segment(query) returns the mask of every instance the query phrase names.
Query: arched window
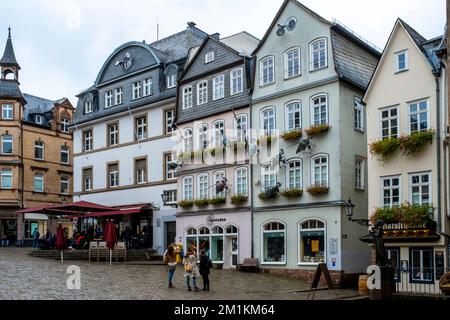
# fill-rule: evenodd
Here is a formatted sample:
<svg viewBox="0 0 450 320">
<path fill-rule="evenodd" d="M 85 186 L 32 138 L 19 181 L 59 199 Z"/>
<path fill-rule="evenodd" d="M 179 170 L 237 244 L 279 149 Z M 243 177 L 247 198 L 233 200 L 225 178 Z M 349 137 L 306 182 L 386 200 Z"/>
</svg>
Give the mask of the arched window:
<svg viewBox="0 0 450 320">
<path fill-rule="evenodd" d="M 208 174 L 205 173 L 198 176 L 198 193 L 197 197 L 202 200 L 204 199 L 208 199 L 209 182 L 208 184 L 209 177 Z"/>
<path fill-rule="evenodd" d="M 300 159 L 294 159 L 287 162 L 286 169 L 286 180 L 287 178 L 286 185 L 289 190 L 296 189 L 302 189 L 302 160 Z"/>
<path fill-rule="evenodd" d="M 212 229 L 212 234 L 223 234 L 224 232 L 223 228 L 219 226 L 214 226 Z"/>
<path fill-rule="evenodd" d="M 285 69 L 285 76 L 284 74 L 285 79 L 289 79 L 290 78 L 295 77 L 301 74 L 300 48 L 299 47 L 295 47 L 287 50 L 284 55 Z"/>
<path fill-rule="evenodd" d="M 270 221 L 262 226 L 262 242 L 261 246 L 262 252 L 262 263 L 271 264 L 286 264 L 286 228 L 285 224 L 277 221 Z"/>
<path fill-rule="evenodd" d="M 329 187 L 329 174 L 328 155 L 316 155 L 311 159 L 312 175 L 311 173 L 312 181 L 311 181 L 313 186 Z"/>
<path fill-rule="evenodd" d="M 325 38 L 321 38 L 314 40 L 310 45 L 310 71 L 319 70 L 317 69 L 325 68 L 328 66 L 327 55 L 327 39 Z"/>
<path fill-rule="evenodd" d="M 285 111 L 286 119 L 285 118 L 286 131 L 292 131 L 301 128 L 302 123 L 301 114 L 301 108 L 300 101 L 293 101 L 288 103 L 287 103 L 285 107 Z"/>
<path fill-rule="evenodd" d="M 6 134 L 8 135 L 2 135 L 1 138 L 1 150 L 0 150 L 2 154 L 12 154 L 13 152 L 13 137 L 14 136 Z"/>
<path fill-rule="evenodd" d="M 189 152 L 193 151 L 193 137 L 192 128 L 187 128 L 183 130 L 182 149 L 183 152 Z"/>
<path fill-rule="evenodd" d="M 325 250 L 326 246 L 325 239 L 326 241 L 325 230 L 325 222 L 315 219 L 303 221 L 298 224 L 299 236 L 299 263 L 322 263 L 326 262 L 326 254 Z"/>
<path fill-rule="evenodd" d="M 203 124 L 198 127 L 198 145 L 199 149 L 205 149 L 208 147 L 209 143 L 208 129 L 208 125 L 207 124 Z"/>
<path fill-rule="evenodd" d="M 236 120 L 234 121 L 235 129 L 235 137 L 236 141 L 241 142 L 245 142 L 245 138 L 247 137 L 248 129 L 248 118 L 247 114 L 236 115 Z"/>
<path fill-rule="evenodd" d="M 210 234 L 210 232 L 209 228 L 205 227 L 200 227 L 199 230 L 198 234 L 202 235 L 206 234 Z"/>
<path fill-rule="evenodd" d="M 193 199 L 193 177 L 189 176 L 190 177 L 184 177 L 182 181 L 183 199 L 183 200 L 188 201 L 192 201 Z"/>
<path fill-rule="evenodd" d="M 230 73 L 230 95 L 234 95 L 243 92 L 243 68 L 239 68 L 232 70 Z"/>
<path fill-rule="evenodd" d="M 263 192 L 273 187 L 275 187 L 277 178 L 276 176 L 276 172 L 272 166 L 270 165 L 265 165 L 261 167 L 261 189 Z"/>
<path fill-rule="evenodd" d="M 264 135 L 269 136 L 273 134 L 275 130 L 276 125 L 275 120 L 275 108 L 273 107 L 269 107 L 262 110 L 260 116 L 261 122 L 261 126 L 264 130 Z"/>
<path fill-rule="evenodd" d="M 214 121 L 213 126 L 212 138 L 214 145 L 214 147 L 219 148 L 217 147 L 222 147 L 224 146 L 225 128 L 225 124 L 223 120 L 219 120 L 215 122 Z"/>
<path fill-rule="evenodd" d="M 205 79 L 205 81 L 202 81 L 197 84 L 197 105 L 201 105 L 207 103 L 208 101 L 208 83 Z"/>
<path fill-rule="evenodd" d="M 42 160 L 44 159 L 44 143 L 40 140 L 39 140 L 35 142 L 35 159 Z"/>
<path fill-rule="evenodd" d="M 198 251 L 196 252 L 200 253 L 203 249 L 208 257 L 209 256 L 211 255 L 210 248 L 211 240 L 210 236 L 210 232 L 209 228 L 205 227 L 201 227 L 199 228 L 198 237 L 198 245 L 199 243 Z"/>
<path fill-rule="evenodd" d="M 185 231 L 186 237 L 186 241 L 185 252 L 187 252 L 192 251 L 197 252 L 198 244 L 198 240 L 197 231 L 195 228 L 191 227 L 190 227 Z"/>
<path fill-rule="evenodd" d="M 182 109 L 185 110 L 193 107 L 193 97 L 192 86 L 190 85 L 188 86 L 183 87 L 182 92 Z"/>
<path fill-rule="evenodd" d="M 70 163 L 69 162 L 69 147 L 65 146 L 62 146 L 61 149 L 61 163 L 66 164 Z"/>
<path fill-rule="evenodd" d="M 195 235 L 197 234 L 197 230 L 195 228 L 191 227 L 187 229 L 186 232 L 187 235 Z"/>
<path fill-rule="evenodd" d="M 218 171 L 214 173 L 214 185 L 217 185 L 218 183 L 223 181 L 226 180 L 226 175 L 225 171 Z M 225 197 L 225 189 L 222 191 L 218 193 L 217 194 L 216 188 L 213 188 L 214 192 L 214 197 L 217 198 L 221 198 Z"/>
<path fill-rule="evenodd" d="M 225 76 L 226 75 L 222 74 L 217 76 L 213 79 L 213 100 L 218 100 L 224 98 L 225 88 Z"/>
<path fill-rule="evenodd" d="M 262 86 L 270 84 L 275 82 L 275 71 L 274 56 L 269 56 L 260 60 L 260 86 Z"/>
<path fill-rule="evenodd" d="M 238 228 L 234 225 L 228 225 L 226 228 L 226 234 L 238 234 Z"/>
<path fill-rule="evenodd" d="M 235 188 L 235 195 L 240 195 L 247 196 L 248 194 L 248 177 L 247 168 L 243 167 L 244 168 L 239 168 L 235 170 L 235 182 L 234 180 Z"/>
<path fill-rule="evenodd" d="M 320 94 L 312 97 L 310 102 L 311 108 L 311 123 L 314 127 L 315 126 L 323 124 L 328 124 L 328 102 L 327 95 L 325 94 Z"/>
</svg>

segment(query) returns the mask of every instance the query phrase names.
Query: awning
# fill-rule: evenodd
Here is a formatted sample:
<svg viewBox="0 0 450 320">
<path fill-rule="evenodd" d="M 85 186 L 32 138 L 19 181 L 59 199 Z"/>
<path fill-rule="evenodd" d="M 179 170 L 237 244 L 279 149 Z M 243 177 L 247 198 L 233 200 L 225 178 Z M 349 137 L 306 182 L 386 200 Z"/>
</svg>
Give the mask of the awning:
<svg viewBox="0 0 450 320">
<path fill-rule="evenodd" d="M 29 220 L 48 220 L 48 218 L 47 216 L 43 214 L 33 213 L 25 213 L 24 215 L 24 219 Z"/>
<path fill-rule="evenodd" d="M 412 243 L 417 242 L 434 242 L 440 239 L 439 235 L 429 230 L 403 230 L 401 231 L 384 231 L 383 238 L 384 243 L 408 242 Z M 373 243 L 373 238 L 369 235 L 365 235 L 365 236 L 358 238 L 363 242 L 369 243 Z"/>
<path fill-rule="evenodd" d="M 77 202 L 65 204 L 40 206 L 24 209 L 16 211 L 16 213 L 38 213 L 54 215 L 66 215 L 96 212 L 101 211 L 101 212 L 108 211 L 114 211 L 113 208 L 93 203 L 85 201 L 81 201 Z"/>
<path fill-rule="evenodd" d="M 80 216 L 80 218 L 100 217 L 105 216 L 125 215 L 140 213 L 141 211 L 140 207 L 135 209 L 121 210 L 112 211 L 108 212 L 104 212 L 90 213 Z"/>
</svg>

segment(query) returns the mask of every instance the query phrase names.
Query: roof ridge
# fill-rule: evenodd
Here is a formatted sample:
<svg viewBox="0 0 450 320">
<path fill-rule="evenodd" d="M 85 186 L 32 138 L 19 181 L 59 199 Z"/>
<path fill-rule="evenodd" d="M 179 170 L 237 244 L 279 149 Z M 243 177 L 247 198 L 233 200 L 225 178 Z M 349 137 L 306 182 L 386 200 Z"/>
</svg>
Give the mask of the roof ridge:
<svg viewBox="0 0 450 320">
<path fill-rule="evenodd" d="M 207 33 L 203 31 L 196 27 L 189 27 L 185 29 L 185 30 L 177 32 L 159 40 L 150 43 L 147 45 L 151 45 L 152 47 L 156 44 L 163 42 L 175 37 L 188 31 L 189 30 L 191 30 L 203 33 L 203 34 L 208 35 Z"/>
<path fill-rule="evenodd" d="M 423 36 L 416 30 L 412 27 L 406 22 L 403 19 L 399 18 L 398 18 L 400 22 L 404 27 L 405 29 L 411 36 L 418 46 L 427 41 L 427 40 L 428 39 Z"/>
</svg>

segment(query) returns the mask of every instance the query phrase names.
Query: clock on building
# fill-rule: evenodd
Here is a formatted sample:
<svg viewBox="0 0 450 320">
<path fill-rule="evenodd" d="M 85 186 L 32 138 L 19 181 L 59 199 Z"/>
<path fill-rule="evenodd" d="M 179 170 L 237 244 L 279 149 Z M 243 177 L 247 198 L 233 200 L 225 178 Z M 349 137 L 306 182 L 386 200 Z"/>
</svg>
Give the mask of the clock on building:
<svg viewBox="0 0 450 320">
<path fill-rule="evenodd" d="M 133 61 L 133 60 L 129 52 L 128 51 L 125 55 L 124 61 L 123 64 L 124 69 L 127 70 L 131 68 Z"/>
</svg>

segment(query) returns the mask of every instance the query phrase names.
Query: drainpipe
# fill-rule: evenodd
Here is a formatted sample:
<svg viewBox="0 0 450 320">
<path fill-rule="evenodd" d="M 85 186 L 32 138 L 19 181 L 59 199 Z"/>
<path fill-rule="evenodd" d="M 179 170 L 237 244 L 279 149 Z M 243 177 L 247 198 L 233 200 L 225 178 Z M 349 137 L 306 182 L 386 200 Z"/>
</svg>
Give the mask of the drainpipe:
<svg viewBox="0 0 450 320">
<path fill-rule="evenodd" d="M 440 124 L 441 119 L 440 112 L 441 114 L 440 105 L 440 83 L 439 78 L 441 74 L 441 69 L 439 68 L 432 71 L 435 78 L 436 88 L 436 136 L 437 144 L 436 142 L 437 156 L 437 214 L 437 230 L 439 233 L 443 231 L 441 227 L 441 207 L 442 209 L 441 200 L 441 169 L 441 122 Z"/>
<path fill-rule="evenodd" d="M 252 260 L 255 256 L 254 255 L 254 196 L 253 187 L 254 167 L 252 163 L 252 160 L 249 156 L 250 177 L 249 192 L 251 192 L 251 256 Z M 250 156 L 250 144 L 252 140 L 252 130 L 253 126 L 252 121 L 253 120 L 252 115 L 252 99 L 254 80 L 254 70 L 250 71 L 251 77 L 251 87 L 249 90 L 250 101 L 249 106 L 249 126 L 248 130 L 250 134 L 248 136 L 249 142 L 247 148 L 248 155 Z M 255 69 L 254 68 L 254 57 L 252 57 L 252 62 L 251 68 Z M 244 61 L 245 64 L 245 58 Z"/>
</svg>

